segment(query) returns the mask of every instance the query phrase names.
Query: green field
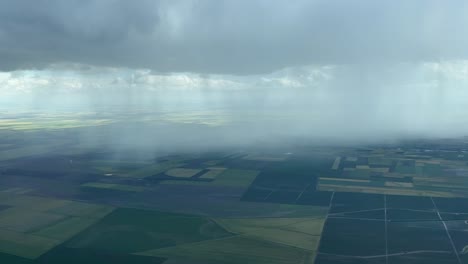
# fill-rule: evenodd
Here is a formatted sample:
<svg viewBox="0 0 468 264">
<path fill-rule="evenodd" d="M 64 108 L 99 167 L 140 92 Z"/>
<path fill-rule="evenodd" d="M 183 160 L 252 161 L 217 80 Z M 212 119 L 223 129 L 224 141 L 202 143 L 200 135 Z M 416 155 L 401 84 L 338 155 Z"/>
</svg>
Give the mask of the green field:
<svg viewBox="0 0 468 264">
<path fill-rule="evenodd" d="M 96 220 L 87 218 L 74 217 L 70 217 L 55 224 L 39 230 L 31 234 L 33 234 L 42 237 L 50 238 L 52 239 L 56 239 L 60 241 L 64 241 L 72 237 L 80 232 L 84 230 L 96 222 Z"/>
<path fill-rule="evenodd" d="M 135 186 L 119 184 L 110 183 L 94 182 L 90 182 L 81 185 L 82 188 L 101 189 L 110 190 L 120 191 L 131 192 L 140 192 L 146 190 L 146 188 L 139 186 Z"/>
<path fill-rule="evenodd" d="M 18 256 L 30 259 L 34 259 L 38 257 L 54 247 L 60 243 L 60 241 L 43 237 L 6 230 L 0 229 L 0 252 Z"/>
<path fill-rule="evenodd" d="M 13 255 L 29 259 L 35 259 L 61 243 L 87 228 L 113 210 L 113 207 L 82 203 L 64 200 L 22 195 L 18 195 L 10 192 L 2 192 L 0 195 L 0 205 L 6 205 L 11 207 L 4 210 L 0 211 L 0 253 L 7 253 L 0 256 L 0 261 L 2 257 L 9 259 L 14 259 Z M 24 260 L 18 259 L 19 263 Z"/>
<path fill-rule="evenodd" d="M 217 222 L 227 230 L 233 233 L 260 240 L 273 242 L 291 246 L 308 250 L 317 250 L 325 219 L 321 218 L 317 219 L 303 218 L 242 218 L 238 219 L 216 219 Z"/>
<path fill-rule="evenodd" d="M 113 211 L 114 207 L 106 205 L 93 204 L 73 201 L 69 201 L 61 206 L 50 209 L 47 211 L 54 213 L 69 216 L 74 216 L 82 218 L 99 219 L 103 217 Z"/>
<path fill-rule="evenodd" d="M 89 248 L 98 250 L 115 251 L 123 253 L 132 253 L 146 250 L 211 239 L 230 236 L 230 234 L 211 220 L 201 217 L 186 215 L 125 208 L 119 208 L 85 231 L 67 242 L 67 246 L 75 248 Z"/>
<path fill-rule="evenodd" d="M 254 239 L 242 236 L 236 236 L 228 238 L 201 242 L 159 249 L 149 250 L 138 254 L 142 255 L 164 257 L 169 258 L 168 263 L 188 263 L 221 264 L 287 264 L 294 263 L 313 264 L 314 252 L 269 242 Z"/>
</svg>

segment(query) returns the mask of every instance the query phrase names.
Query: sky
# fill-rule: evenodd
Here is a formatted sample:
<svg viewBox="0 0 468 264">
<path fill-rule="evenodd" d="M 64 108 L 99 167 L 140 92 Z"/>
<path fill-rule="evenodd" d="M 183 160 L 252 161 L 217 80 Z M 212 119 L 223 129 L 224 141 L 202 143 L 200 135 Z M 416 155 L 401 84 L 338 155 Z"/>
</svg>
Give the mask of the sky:
<svg viewBox="0 0 468 264">
<path fill-rule="evenodd" d="M 280 129 L 283 136 L 329 137 L 350 141 L 365 138 L 401 138 L 407 136 L 427 136 L 446 137 L 468 135 L 468 88 L 468 2 L 463 0 L 381 0 L 293 0 L 231 0 L 136 0 L 38 0 L 33 2 L 24 0 L 0 0 L 0 107 L 16 109 L 31 107 L 38 109 L 51 109 L 71 106 L 94 111 L 110 106 L 128 110 L 145 107 L 159 111 L 197 111 L 220 110 L 232 120 L 257 119 L 255 123 L 237 132 L 239 138 L 247 138 L 254 127 L 256 136 L 250 136 L 251 141 L 271 134 L 272 129 Z"/>
</svg>

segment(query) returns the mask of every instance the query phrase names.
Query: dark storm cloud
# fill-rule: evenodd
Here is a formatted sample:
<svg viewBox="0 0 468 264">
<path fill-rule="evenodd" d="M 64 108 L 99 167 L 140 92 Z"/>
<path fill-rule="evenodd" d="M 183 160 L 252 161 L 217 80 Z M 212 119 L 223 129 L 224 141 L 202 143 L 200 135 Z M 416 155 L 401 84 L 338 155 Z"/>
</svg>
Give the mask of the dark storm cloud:
<svg viewBox="0 0 468 264">
<path fill-rule="evenodd" d="M 335 0 L 273 1 L 236 0 L 170 1 L 83 0 L 79 1 L 45 0 L 32 1 L 14 0 L 0 0 L 0 70 L 13 70 L 21 68 L 42 67 L 52 63 L 63 62 L 116 67 L 149 68 L 159 72 L 181 72 L 245 74 L 264 73 L 295 65 L 320 64 L 376 63 L 394 61 L 434 61 L 448 59 L 468 59 L 468 2 L 461 0 L 446 1 L 424 0 L 407 1 L 403 0 L 382 1 L 366 0 L 342 1 Z"/>
</svg>

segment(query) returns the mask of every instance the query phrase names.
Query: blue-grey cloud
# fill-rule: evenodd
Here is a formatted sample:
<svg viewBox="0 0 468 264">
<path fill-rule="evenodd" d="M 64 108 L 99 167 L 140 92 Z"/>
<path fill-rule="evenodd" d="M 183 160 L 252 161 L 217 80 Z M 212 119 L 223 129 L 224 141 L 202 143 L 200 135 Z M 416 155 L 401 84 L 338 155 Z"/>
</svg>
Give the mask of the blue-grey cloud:
<svg viewBox="0 0 468 264">
<path fill-rule="evenodd" d="M 446 1 L 430 0 L 385 0 L 381 1 L 367 0 L 342 1 L 336 0 L 306 0 L 290 1 L 244 0 L 234 1 L 212 0 L 195 1 L 163 0 L 158 1 L 146 0 L 131 1 L 121 0 L 75 0 L 71 1 L 51 0 L 26 1 L 21 0 L 0 0 L 0 70 L 6 71 L 29 68 L 41 68 L 53 63 L 77 63 L 104 66 L 134 68 L 148 68 L 158 72 L 180 72 L 250 74 L 270 72 L 287 67 L 312 64 L 345 64 L 362 63 L 369 64 L 408 61 L 433 61 L 468 58 L 468 2 L 461 0 Z"/>
</svg>

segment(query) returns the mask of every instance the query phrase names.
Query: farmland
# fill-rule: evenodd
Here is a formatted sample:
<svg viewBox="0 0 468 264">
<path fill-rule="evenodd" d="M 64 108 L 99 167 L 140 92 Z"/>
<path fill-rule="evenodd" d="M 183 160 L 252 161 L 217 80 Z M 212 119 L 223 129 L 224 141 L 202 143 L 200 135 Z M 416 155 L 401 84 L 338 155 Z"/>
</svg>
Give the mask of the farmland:
<svg viewBox="0 0 468 264">
<path fill-rule="evenodd" d="M 404 142 L 398 145 L 355 147 L 332 147 L 298 146 L 294 148 L 232 149 L 213 152 L 170 152 L 154 156 L 116 153 L 104 147 L 96 149 L 75 140 L 69 132 L 88 127 L 69 127 L 67 133 L 51 126 L 41 129 L 23 127 L 14 132 L 4 128 L 0 146 L 0 263 L 46 263 L 159 263 L 171 264 L 228 263 L 293 263 L 324 264 L 347 263 L 382 264 L 448 263 L 459 264 L 467 262 L 468 178 L 468 147 L 464 140 L 435 142 Z M 101 124 L 94 129 L 114 128 L 115 124 Z"/>
</svg>

